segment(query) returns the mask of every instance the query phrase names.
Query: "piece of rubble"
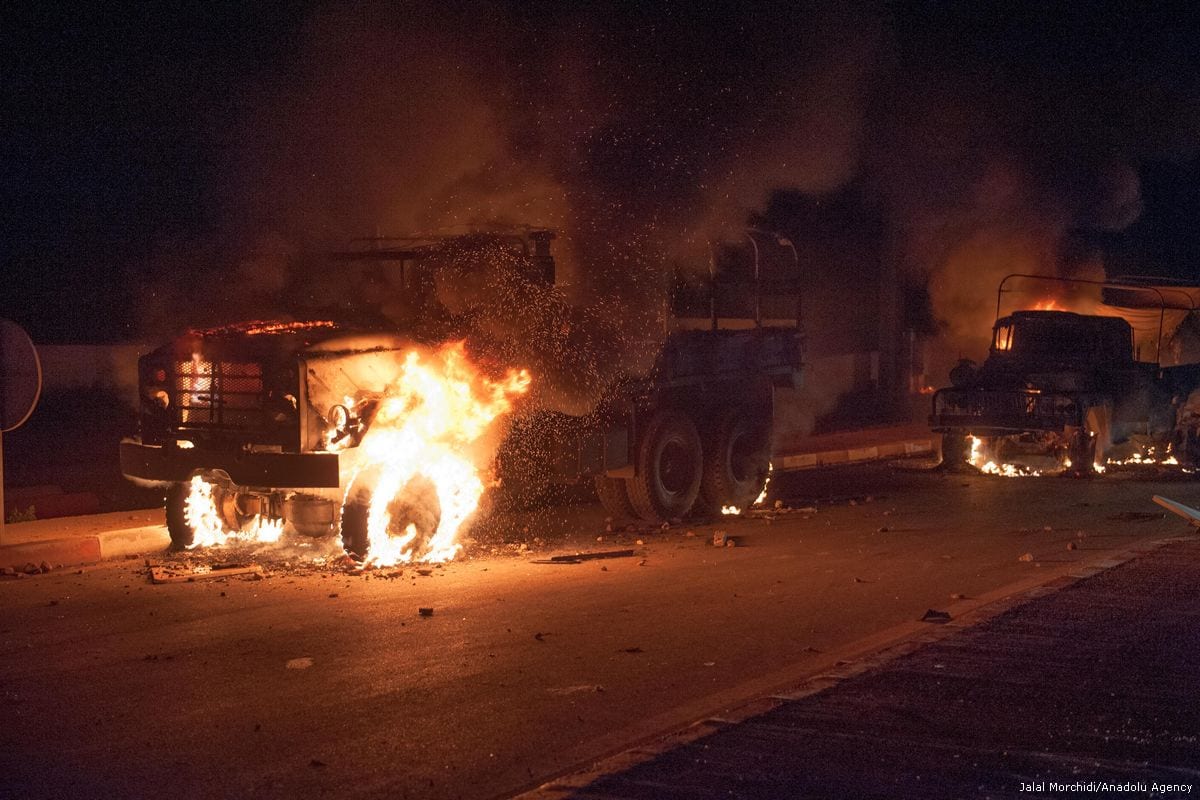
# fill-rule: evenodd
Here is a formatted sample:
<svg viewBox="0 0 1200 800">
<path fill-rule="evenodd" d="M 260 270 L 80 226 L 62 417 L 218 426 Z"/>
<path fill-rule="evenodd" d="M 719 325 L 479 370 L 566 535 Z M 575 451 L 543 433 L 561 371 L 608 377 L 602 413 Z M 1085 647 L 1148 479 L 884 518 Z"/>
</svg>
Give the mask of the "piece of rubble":
<svg viewBox="0 0 1200 800">
<path fill-rule="evenodd" d="M 434 612 L 433 607 L 419 607 L 418 610 L 419 616 L 425 617 L 429 617 L 433 616 Z"/>
<path fill-rule="evenodd" d="M 50 564 L 46 561 L 42 561 L 39 566 L 39 572 L 46 573 L 50 572 L 52 568 Z"/>
<path fill-rule="evenodd" d="M 1021 562 L 1031 562 L 1034 560 L 1034 556 L 1030 553 L 1026 553 L 1021 555 L 1018 559 Z"/>
<path fill-rule="evenodd" d="M 961 600 L 965 599 L 966 595 L 959 593 L 953 593 L 950 595 L 950 599 L 955 600 Z"/>
<path fill-rule="evenodd" d="M 638 539 L 634 542 L 639 546 L 644 546 L 644 540 L 640 539 Z"/>
<path fill-rule="evenodd" d="M 38 566 L 32 562 L 28 562 L 23 569 L 24 573 L 29 575 L 38 574 L 40 570 Z"/>
<path fill-rule="evenodd" d="M 713 546 L 720 547 L 725 547 L 729 537 L 726 531 L 714 531 L 712 541 Z"/>
<path fill-rule="evenodd" d="M 729 548 L 734 547 L 740 546 L 739 540 L 734 537 L 727 537 L 725 543 L 725 547 Z"/>
<path fill-rule="evenodd" d="M 1077 545 L 1073 540 L 1067 543 L 1066 550 L 1073 551 L 1077 549 Z"/>
<path fill-rule="evenodd" d="M 301 657 L 297 658 L 291 659 L 285 663 L 285 668 L 291 670 L 302 670 L 310 668 L 314 664 L 314 659 L 311 657 Z"/>
<path fill-rule="evenodd" d="M 950 621 L 952 618 L 948 612 L 932 609 L 928 609 L 923 616 L 920 621 L 938 624 L 943 624 Z"/>
</svg>

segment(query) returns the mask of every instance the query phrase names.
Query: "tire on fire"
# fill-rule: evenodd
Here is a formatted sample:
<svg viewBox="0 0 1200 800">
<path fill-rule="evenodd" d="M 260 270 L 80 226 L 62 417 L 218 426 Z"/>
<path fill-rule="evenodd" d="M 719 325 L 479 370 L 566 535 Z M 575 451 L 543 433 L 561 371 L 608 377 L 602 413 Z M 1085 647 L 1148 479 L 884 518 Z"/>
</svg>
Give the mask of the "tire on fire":
<svg viewBox="0 0 1200 800">
<path fill-rule="evenodd" d="M 770 467 L 771 429 L 769 410 L 751 406 L 728 409 L 716 419 L 712 435 L 705 444 L 700 496 L 702 510 L 711 513 L 718 513 L 722 506 L 734 506 L 744 510 L 755 501 L 765 486 Z"/>
<path fill-rule="evenodd" d="M 412 478 L 398 490 L 388 502 L 387 510 L 390 518 L 387 533 L 392 536 L 402 536 L 410 524 L 414 527 L 416 534 L 411 547 L 417 554 L 436 532 L 441 519 L 441 509 L 435 485 L 428 479 L 419 475 Z M 366 560 L 370 548 L 369 517 L 374 495 L 374 480 L 369 485 L 364 485 L 348 494 L 340 515 L 340 536 L 344 550 L 357 560 Z"/>
<path fill-rule="evenodd" d="M 187 549 L 194 544 L 196 531 L 187 518 L 188 499 L 191 493 L 191 481 L 172 483 L 167 491 L 165 502 L 166 521 L 173 551 Z M 254 514 L 244 512 L 240 502 L 242 498 L 229 482 L 228 476 L 223 473 L 201 475 L 210 487 L 213 508 L 225 529 L 231 531 L 241 531 Z"/>
<path fill-rule="evenodd" d="M 1104 462 L 1110 434 L 1110 414 L 1108 406 L 1091 406 L 1085 413 L 1083 426 L 1072 431 L 1068 439 L 1067 456 L 1072 464 L 1072 469 L 1080 473 L 1095 473 L 1095 464 Z"/>
<path fill-rule="evenodd" d="M 654 415 L 644 429 L 637 448 L 634 477 L 626 481 L 630 503 L 637 516 L 646 521 L 661 521 L 686 515 L 692 508 L 699 494 L 702 474 L 703 460 L 701 441 L 695 425 L 687 415 L 673 410 L 663 410 Z"/>
<path fill-rule="evenodd" d="M 187 520 L 186 515 L 187 500 L 190 490 L 190 484 L 185 482 L 175 482 L 170 485 L 166 493 L 165 506 L 166 523 L 171 542 L 171 550 L 183 550 L 194 544 L 195 532 Z"/>
</svg>

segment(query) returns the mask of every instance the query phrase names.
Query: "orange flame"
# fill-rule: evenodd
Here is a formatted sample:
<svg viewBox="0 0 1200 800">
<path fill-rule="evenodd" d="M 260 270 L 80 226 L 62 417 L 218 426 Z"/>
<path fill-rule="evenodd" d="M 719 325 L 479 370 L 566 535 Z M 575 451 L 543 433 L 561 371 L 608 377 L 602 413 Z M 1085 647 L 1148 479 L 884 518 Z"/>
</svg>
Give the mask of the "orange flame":
<svg viewBox="0 0 1200 800">
<path fill-rule="evenodd" d="M 1039 311 L 1066 311 L 1067 309 L 1059 304 L 1055 298 L 1049 298 L 1044 300 L 1039 301 L 1032 306 L 1030 310 Z"/>
<path fill-rule="evenodd" d="M 448 344 L 424 357 L 415 350 L 408 353 L 397 376 L 383 397 L 356 454 L 359 466 L 348 483 L 344 503 L 353 501 L 365 488 L 370 494 L 367 528 L 369 543 L 368 562 L 381 566 L 418 561 L 436 562 L 450 560 L 462 546 L 455 541 L 461 527 L 475 513 L 485 488 L 481 475 L 493 453 L 483 443 L 497 418 L 509 412 L 515 399 L 527 391 L 532 379 L 526 370 L 510 370 L 497 382 L 481 375 L 468 361 L 462 342 Z"/>
</svg>

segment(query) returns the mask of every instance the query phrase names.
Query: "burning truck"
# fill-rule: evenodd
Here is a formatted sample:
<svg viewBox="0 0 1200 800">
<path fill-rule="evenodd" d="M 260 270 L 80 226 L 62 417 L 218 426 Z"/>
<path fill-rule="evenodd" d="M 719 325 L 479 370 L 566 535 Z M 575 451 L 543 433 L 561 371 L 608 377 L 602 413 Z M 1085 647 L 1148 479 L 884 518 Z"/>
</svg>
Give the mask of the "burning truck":
<svg viewBox="0 0 1200 800">
<path fill-rule="evenodd" d="M 934 393 L 930 427 L 943 435 L 943 461 L 949 464 L 968 463 L 990 473 L 1012 476 L 1040 473 L 1039 464 L 1079 472 L 1103 472 L 1109 463 L 1200 461 L 1200 363 L 1163 364 L 1164 342 L 1183 327 L 1194 314 L 1200 289 L 1156 284 L 1133 278 L 1107 282 L 1011 274 L 1001 282 L 988 357 L 980 366 L 964 359 L 950 374 L 952 385 Z M 1001 300 L 1019 281 L 1053 282 L 1065 300 L 1045 300 L 1001 317 Z"/>
<path fill-rule="evenodd" d="M 327 318 L 245 323 L 191 331 L 139 359 L 139 435 L 121 443 L 121 468 L 128 479 L 165 489 L 167 525 L 175 547 L 278 538 L 287 526 L 298 535 L 339 536 L 346 553 L 382 564 L 445 560 L 454 556 L 459 531 L 477 511 L 487 487 L 536 475 L 561 483 L 593 482 L 604 506 L 615 516 L 661 521 L 753 502 L 765 487 L 770 463 L 773 387 L 798 385 L 802 371 L 797 258 L 791 242 L 766 232 L 748 231 L 743 242 L 715 247 L 705 271 L 677 274 L 652 366 L 636 374 L 616 373 L 596 403 L 579 415 L 530 405 L 526 394 L 539 375 L 471 353 L 468 315 L 436 301 L 437 274 L 467 252 L 503 259 L 529 292 L 554 287 L 553 231 L 526 228 L 515 232 L 372 240 L 335 257 L 392 273 L 403 302 L 416 311 L 408 325 Z"/>
</svg>

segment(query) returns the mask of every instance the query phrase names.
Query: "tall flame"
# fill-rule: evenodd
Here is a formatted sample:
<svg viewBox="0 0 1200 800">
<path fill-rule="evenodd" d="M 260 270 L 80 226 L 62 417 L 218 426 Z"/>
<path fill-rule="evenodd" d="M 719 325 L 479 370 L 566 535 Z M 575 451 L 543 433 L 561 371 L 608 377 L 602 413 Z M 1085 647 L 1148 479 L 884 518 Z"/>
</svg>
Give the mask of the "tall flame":
<svg viewBox="0 0 1200 800">
<path fill-rule="evenodd" d="M 382 566 L 419 561 L 437 562 L 451 559 L 462 546 L 455 541 L 463 523 L 476 511 L 485 488 L 481 475 L 491 453 L 481 445 L 497 418 L 511 410 L 513 401 L 528 390 L 532 378 L 526 370 L 509 370 L 502 379 L 494 381 L 480 374 L 468 361 L 462 341 L 445 345 L 424 357 L 416 350 L 407 353 L 399 374 L 385 393 L 355 456 L 358 466 L 347 487 L 344 503 L 356 502 L 365 488 L 370 495 L 367 525 L 369 545 L 368 562 Z"/>
</svg>

